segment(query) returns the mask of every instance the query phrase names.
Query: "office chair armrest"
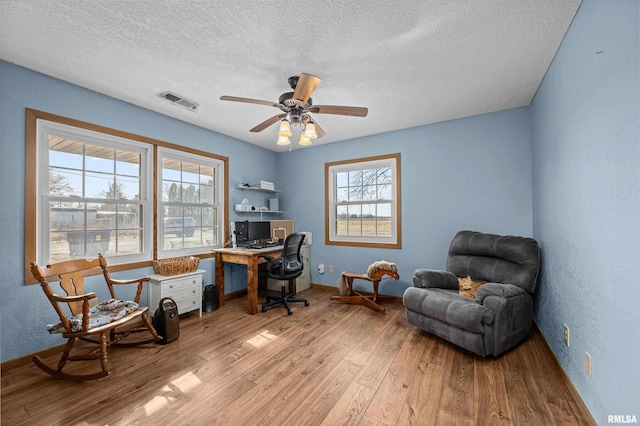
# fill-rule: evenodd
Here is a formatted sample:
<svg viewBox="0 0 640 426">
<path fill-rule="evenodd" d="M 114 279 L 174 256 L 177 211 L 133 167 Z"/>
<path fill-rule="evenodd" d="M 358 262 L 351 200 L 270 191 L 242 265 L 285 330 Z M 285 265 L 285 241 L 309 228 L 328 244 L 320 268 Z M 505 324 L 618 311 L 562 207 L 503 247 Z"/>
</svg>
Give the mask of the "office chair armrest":
<svg viewBox="0 0 640 426">
<path fill-rule="evenodd" d="M 279 258 L 275 259 L 271 256 L 265 255 L 258 256 L 264 258 L 267 263 L 267 266 L 268 272 L 271 272 L 274 268 L 282 265 L 282 258 Z"/>
<path fill-rule="evenodd" d="M 274 261 L 274 258 L 272 256 L 264 255 L 259 255 L 259 257 L 263 258 L 268 262 L 270 263 Z"/>
</svg>

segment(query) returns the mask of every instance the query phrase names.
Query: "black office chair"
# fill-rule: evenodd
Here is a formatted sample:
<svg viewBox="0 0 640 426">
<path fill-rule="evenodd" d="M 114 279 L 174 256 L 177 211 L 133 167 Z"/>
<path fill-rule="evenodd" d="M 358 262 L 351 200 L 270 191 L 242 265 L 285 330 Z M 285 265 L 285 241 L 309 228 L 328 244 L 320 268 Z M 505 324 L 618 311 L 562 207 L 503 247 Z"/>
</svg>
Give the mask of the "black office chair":
<svg viewBox="0 0 640 426">
<path fill-rule="evenodd" d="M 285 281 L 288 281 L 291 287 L 293 280 L 301 275 L 303 271 L 303 262 L 300 254 L 305 234 L 301 233 L 292 233 L 286 237 L 282 253 L 280 257 L 276 259 L 267 255 L 261 255 L 267 262 L 267 268 L 259 271 L 259 275 L 262 277 L 270 278 L 282 281 L 282 285 L 281 292 L 270 290 L 266 290 L 266 303 L 262 305 L 262 312 L 265 312 L 272 307 L 281 305 L 287 309 L 288 316 L 293 314 L 288 303 L 297 302 L 302 302 L 305 306 L 309 306 L 309 302 L 305 299 L 298 299 L 292 294 L 287 295 L 285 287 Z"/>
</svg>

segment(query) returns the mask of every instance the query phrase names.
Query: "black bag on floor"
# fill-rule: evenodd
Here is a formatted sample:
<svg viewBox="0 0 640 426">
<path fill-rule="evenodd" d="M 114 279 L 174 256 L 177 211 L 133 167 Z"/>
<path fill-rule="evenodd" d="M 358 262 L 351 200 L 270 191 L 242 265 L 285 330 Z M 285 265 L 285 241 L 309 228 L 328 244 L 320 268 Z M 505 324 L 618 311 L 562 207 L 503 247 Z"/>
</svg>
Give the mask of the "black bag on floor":
<svg viewBox="0 0 640 426">
<path fill-rule="evenodd" d="M 155 312 L 153 318 L 153 325 L 157 332 L 163 338 L 157 342 L 161 344 L 166 344 L 176 340 L 179 336 L 179 319 L 177 306 L 173 299 L 169 297 L 167 297 L 160 300 L 158 308 Z"/>
</svg>

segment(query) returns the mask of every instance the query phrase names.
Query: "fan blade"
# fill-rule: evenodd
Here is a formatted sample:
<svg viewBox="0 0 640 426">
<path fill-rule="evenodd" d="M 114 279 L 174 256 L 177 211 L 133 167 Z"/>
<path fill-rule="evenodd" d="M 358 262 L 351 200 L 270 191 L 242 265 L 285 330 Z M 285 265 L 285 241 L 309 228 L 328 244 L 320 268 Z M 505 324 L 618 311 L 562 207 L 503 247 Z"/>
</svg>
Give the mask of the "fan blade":
<svg viewBox="0 0 640 426">
<path fill-rule="evenodd" d="M 299 77 L 294 93 L 293 98 L 302 102 L 302 104 L 306 104 L 311 95 L 321 80 L 317 77 L 309 74 L 302 73 Z"/>
<path fill-rule="evenodd" d="M 310 117 L 309 120 L 310 123 L 314 124 L 317 136 L 320 138 L 326 135 L 325 131 L 320 127 L 314 119 Z"/>
<path fill-rule="evenodd" d="M 314 105 L 309 108 L 309 112 L 323 114 L 327 114 L 342 115 L 351 116 L 366 117 L 368 113 L 368 109 L 364 107 L 338 106 L 324 105 Z"/>
<path fill-rule="evenodd" d="M 259 132 L 263 130 L 284 118 L 286 114 L 280 114 L 272 117 L 259 124 L 250 130 L 250 132 Z"/>
<path fill-rule="evenodd" d="M 273 106 L 278 108 L 281 106 L 278 104 L 273 102 L 253 99 L 247 98 L 238 97 L 230 96 L 221 96 L 219 100 L 228 101 L 241 102 L 248 103 L 264 105 L 269 106 Z"/>
</svg>

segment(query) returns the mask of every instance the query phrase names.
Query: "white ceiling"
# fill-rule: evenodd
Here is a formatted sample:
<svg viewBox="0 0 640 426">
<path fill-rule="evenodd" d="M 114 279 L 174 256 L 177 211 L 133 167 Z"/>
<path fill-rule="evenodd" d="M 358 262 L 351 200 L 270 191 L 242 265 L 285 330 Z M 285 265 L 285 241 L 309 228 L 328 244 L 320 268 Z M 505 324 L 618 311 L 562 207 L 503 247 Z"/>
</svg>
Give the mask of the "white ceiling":
<svg viewBox="0 0 640 426">
<path fill-rule="evenodd" d="M 116 0 L 1 0 L 0 5 L 0 58 L 87 88 L 274 151 L 289 150 L 276 145 L 277 125 L 256 134 L 248 130 L 280 111 L 271 106 L 219 101 L 221 94 L 276 102 L 282 93 L 291 91 L 286 79 L 303 71 L 323 79 L 312 95 L 314 105 L 340 105 L 369 107 L 367 118 L 317 114 L 313 117 L 328 135 L 314 141 L 314 146 L 452 119 L 529 105 L 579 6 L 581 0 L 401 0 L 391 1 L 349 0 L 173 1 Z M 156 95 L 162 91 L 172 91 L 200 105 L 197 114 L 174 105 Z"/>
</svg>

